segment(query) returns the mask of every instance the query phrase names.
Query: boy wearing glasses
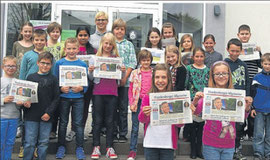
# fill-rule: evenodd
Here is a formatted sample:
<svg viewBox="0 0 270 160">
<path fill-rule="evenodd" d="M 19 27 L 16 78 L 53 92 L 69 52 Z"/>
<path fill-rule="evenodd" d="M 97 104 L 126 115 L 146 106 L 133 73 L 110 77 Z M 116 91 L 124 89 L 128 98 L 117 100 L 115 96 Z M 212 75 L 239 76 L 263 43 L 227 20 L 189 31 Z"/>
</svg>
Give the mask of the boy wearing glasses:
<svg viewBox="0 0 270 160">
<path fill-rule="evenodd" d="M 241 41 L 235 38 L 234 38 L 230 40 L 229 41 L 227 45 L 227 50 L 229 54 L 229 58 L 226 58 L 225 61 L 229 64 L 232 74 L 232 78 L 233 84 L 235 89 L 241 89 L 246 91 L 246 96 L 250 96 L 250 86 L 248 69 L 246 64 L 238 58 L 242 50 L 242 45 Z M 241 160 L 247 159 L 242 155 L 241 151 L 242 147 L 240 143 L 240 140 L 243 134 L 244 134 L 243 129 L 244 124 L 239 122 L 240 123 L 236 123 L 236 131 L 235 148 L 234 159 Z"/>
<path fill-rule="evenodd" d="M 24 109 L 25 131 L 24 157 L 24 159 L 33 159 L 33 154 L 35 150 L 35 146 L 37 145 L 38 159 L 41 160 L 46 160 L 47 149 L 49 144 L 49 139 L 52 126 L 52 121 L 54 113 L 58 105 L 60 92 L 59 91 L 58 81 L 56 77 L 50 73 L 52 67 L 53 59 L 53 55 L 48 52 L 44 52 L 39 54 L 38 58 L 37 65 L 39 69 L 38 72 L 29 75 L 26 80 L 36 82 L 38 83 L 38 103 L 33 103 L 27 108 L 26 106 Z"/>
</svg>

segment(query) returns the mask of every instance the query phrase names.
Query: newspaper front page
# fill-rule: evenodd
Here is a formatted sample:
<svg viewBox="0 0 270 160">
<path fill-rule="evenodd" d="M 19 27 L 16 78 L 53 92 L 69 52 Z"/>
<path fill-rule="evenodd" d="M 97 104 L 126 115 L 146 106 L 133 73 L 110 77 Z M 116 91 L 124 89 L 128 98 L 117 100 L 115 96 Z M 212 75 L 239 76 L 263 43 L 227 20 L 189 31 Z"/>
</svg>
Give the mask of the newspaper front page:
<svg viewBox="0 0 270 160">
<path fill-rule="evenodd" d="M 95 68 L 93 73 L 94 77 L 100 78 L 115 79 L 121 79 L 122 75 L 121 66 L 123 65 L 122 62 L 122 58 L 114 58 L 102 57 L 96 56 L 95 59 Z"/>
<path fill-rule="evenodd" d="M 240 59 L 244 61 L 252 60 L 256 60 L 260 59 L 259 51 L 256 50 L 256 44 L 248 43 L 242 43 L 242 50 L 240 56 L 239 54 L 239 59 Z"/>
<path fill-rule="evenodd" d="M 95 55 L 77 55 L 76 57 L 85 62 L 89 68 L 89 65 L 94 65 L 95 57 Z"/>
<path fill-rule="evenodd" d="M 245 114 L 245 97 L 246 95 L 245 90 L 228 89 L 210 88 L 204 88 L 204 101 L 203 106 L 202 119 L 209 120 L 231 121 L 234 122 L 244 122 Z"/>
<path fill-rule="evenodd" d="M 162 47 L 165 48 L 170 45 L 176 45 L 176 40 L 173 36 L 173 38 L 168 38 L 160 40 L 162 41 Z"/>
<path fill-rule="evenodd" d="M 141 50 L 145 49 L 152 53 L 153 59 L 152 64 L 163 63 L 165 63 L 165 49 L 162 50 L 154 48 L 150 48 L 142 47 Z"/>
<path fill-rule="evenodd" d="M 150 97 L 151 115 L 151 125 L 155 126 L 156 125 L 162 125 L 179 124 L 192 123 L 192 112 L 190 108 L 190 103 L 191 105 L 190 98 L 190 92 L 188 91 L 177 91 L 175 92 L 166 92 L 154 93 L 150 93 Z"/>
<path fill-rule="evenodd" d="M 12 96 L 14 96 L 14 102 L 23 101 L 21 102 L 31 101 L 31 103 L 38 103 L 38 93 L 37 91 L 38 87 L 38 83 L 24 80 L 14 79 L 12 81 L 11 87 L 9 93 Z"/>
<path fill-rule="evenodd" d="M 60 86 L 88 86 L 87 75 L 86 68 L 84 67 L 78 66 L 74 66 L 62 65 L 60 66 L 59 77 L 59 82 Z"/>
</svg>

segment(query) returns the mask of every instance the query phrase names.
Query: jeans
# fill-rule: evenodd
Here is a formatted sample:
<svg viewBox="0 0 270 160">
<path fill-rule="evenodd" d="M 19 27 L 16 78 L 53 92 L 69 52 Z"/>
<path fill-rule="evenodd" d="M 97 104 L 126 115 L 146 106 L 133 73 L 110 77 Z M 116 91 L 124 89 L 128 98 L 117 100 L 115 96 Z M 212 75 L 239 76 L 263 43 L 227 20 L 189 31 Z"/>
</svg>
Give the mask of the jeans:
<svg viewBox="0 0 270 160">
<path fill-rule="evenodd" d="M 83 147 L 84 139 L 84 132 L 83 121 L 84 103 L 84 99 L 82 98 L 65 98 L 61 97 L 60 102 L 60 118 L 58 138 L 58 144 L 61 146 L 65 146 L 65 142 L 67 127 L 69 119 L 70 108 L 72 105 L 72 112 L 71 114 L 73 115 L 72 124 L 73 124 L 75 128 L 76 138 L 76 146 L 79 147 Z"/>
<path fill-rule="evenodd" d="M 206 145 L 203 145 L 203 155 L 205 160 L 231 160 L 233 159 L 233 155 L 235 150 L 234 148 L 218 148 Z"/>
<path fill-rule="evenodd" d="M 130 147 L 130 151 L 135 151 L 136 153 L 137 149 L 137 143 L 138 137 L 139 127 L 139 123 L 138 116 L 140 112 L 141 100 L 140 98 L 137 105 L 137 110 L 136 112 L 132 112 L 132 128 L 131 132 Z"/>
<path fill-rule="evenodd" d="M 12 153 L 14 144 L 15 142 L 16 134 L 17 130 L 18 122 L 19 119 L 6 119 L 2 118 L 0 119 L 1 129 L 0 131 L 1 135 L 1 155 L 0 159 L 3 160 L 11 160 Z"/>
<path fill-rule="evenodd" d="M 256 112 L 254 127 L 254 134 L 253 145 L 254 155 L 257 155 L 262 157 L 265 156 L 270 156 L 270 113 Z"/>
<path fill-rule="evenodd" d="M 117 97 L 112 95 L 94 95 L 93 98 L 93 104 L 94 116 L 93 121 L 94 119 L 93 138 L 93 146 L 100 146 L 100 134 L 103 122 L 104 121 L 105 121 L 106 131 L 106 147 L 112 147 L 113 141 L 113 122 L 115 107 L 117 99 Z"/>
<path fill-rule="evenodd" d="M 173 160 L 174 158 L 174 151 L 173 149 L 169 149 L 155 148 L 144 148 L 144 152 L 145 158 L 147 160 Z"/>
<path fill-rule="evenodd" d="M 122 136 L 126 136 L 128 132 L 128 119 L 127 121 L 128 113 L 128 93 L 129 87 L 118 87 L 118 103 L 117 108 L 118 112 L 115 115 L 114 121 L 115 125 L 116 133 L 114 134 L 117 134 L 118 133 L 117 128 L 119 128 L 119 135 Z"/>
<path fill-rule="evenodd" d="M 34 151 L 36 146 L 37 146 L 38 158 L 40 160 L 46 160 L 47 150 L 47 149 L 49 145 L 49 138 L 52 126 L 52 123 L 50 122 L 46 122 L 42 121 L 38 122 L 32 121 L 25 121 L 25 135 L 24 154 L 24 160 L 32 160 Z"/>
</svg>

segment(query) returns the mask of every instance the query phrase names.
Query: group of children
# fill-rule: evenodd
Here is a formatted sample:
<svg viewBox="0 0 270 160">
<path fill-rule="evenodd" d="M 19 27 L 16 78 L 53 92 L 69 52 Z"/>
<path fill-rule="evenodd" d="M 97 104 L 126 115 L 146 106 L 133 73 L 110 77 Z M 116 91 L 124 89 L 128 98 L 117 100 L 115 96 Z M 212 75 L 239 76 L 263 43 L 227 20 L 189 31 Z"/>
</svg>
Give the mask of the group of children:
<svg viewBox="0 0 270 160">
<path fill-rule="evenodd" d="M 189 139 L 191 144 L 190 158 L 221 159 L 242 159 L 240 140 L 243 133 L 243 124 L 239 123 L 229 122 L 235 134 L 225 134 L 220 138 L 223 121 L 202 120 L 201 116 L 203 100 L 203 87 L 238 89 L 246 90 L 247 95 L 245 109 L 247 118 L 250 112 L 253 96 L 254 100 L 250 121 L 255 117 L 254 144 L 254 157 L 261 159 L 265 157 L 270 158 L 268 125 L 269 101 L 266 97 L 270 97 L 270 53 L 263 54 L 260 62 L 256 62 L 258 67 L 262 66 L 263 71 L 254 77 L 250 77 L 247 64 L 238 58 L 242 49 L 242 43 L 247 43 L 250 37 L 250 29 L 246 24 L 239 27 L 238 35 L 239 39 L 231 39 L 227 45 L 228 57 L 223 61 L 222 55 L 214 50 L 215 40 L 214 36 L 210 34 L 206 35 L 203 43 L 205 50 L 200 47 L 195 47 L 192 37 L 188 34 L 184 35 L 179 42 L 175 40 L 175 45 L 168 45 L 165 49 L 165 64 L 152 65 L 153 57 L 149 51 L 145 49 L 140 51 L 137 58 L 133 44 L 125 39 L 126 27 L 126 22 L 121 19 L 115 19 L 110 33 L 105 31 L 109 16 L 103 12 L 99 12 L 95 18 L 98 31 L 93 36 L 96 40 L 100 40 L 99 45 L 89 43 L 90 33 L 88 27 L 78 27 L 75 38 L 69 38 L 63 43 L 58 42 L 62 29 L 60 24 L 53 22 L 48 27 L 47 32 L 39 29 L 34 31 L 31 23 L 25 23 L 21 29 L 22 39 L 14 43 L 12 56 L 8 56 L 3 59 L 2 67 L 4 74 L 1 80 L 1 159 L 10 159 L 15 138 L 20 115 L 20 109 L 23 109 L 24 126 L 22 130 L 22 157 L 27 160 L 35 156 L 42 160 L 46 158 L 50 135 L 55 137 L 57 125 L 59 119 L 57 159 L 63 159 L 66 153 L 66 134 L 70 111 L 72 112 L 72 130 L 76 138 L 76 159 L 85 159 L 84 148 L 84 130 L 87 119 L 90 100 L 93 101 L 92 111 L 93 125 L 93 151 L 91 155 L 91 159 L 97 159 L 101 157 L 100 146 L 100 135 L 104 126 L 106 130 L 106 156 L 113 159 L 118 157 L 113 147 L 113 143 L 116 139 L 123 142 L 127 141 L 127 122 L 128 104 L 132 113 L 132 127 L 130 141 L 130 151 L 128 155 L 128 160 L 134 160 L 136 156 L 139 127 L 139 122 L 144 123 L 144 152 L 146 160 L 167 159 L 173 159 L 177 143 L 181 125 L 150 126 L 151 107 L 149 101 L 149 93 L 176 91 L 190 90 L 192 103 L 190 107 L 193 112 L 193 123 L 185 125 L 183 133 L 184 138 Z M 90 54 L 103 57 L 121 57 L 123 61 L 121 80 L 93 77 L 94 64 L 87 65 L 76 56 Z M 19 79 L 38 82 L 38 103 L 24 102 L 13 103 L 14 98 L 8 94 L 12 78 L 17 78 L 19 72 Z M 64 66 L 82 66 L 88 71 L 88 86 L 59 86 L 59 67 Z M 171 23 L 164 23 L 160 34 L 159 28 L 152 27 L 148 33 L 145 47 L 162 49 L 162 39 L 176 38 L 175 29 Z M 183 55 L 190 53 L 191 59 L 183 61 Z M 249 35 L 249 37 L 243 36 L 243 32 Z M 47 33 L 51 39 L 47 41 Z M 265 145 L 264 142 L 264 129 L 265 133 Z M 136 70 L 137 60 L 139 64 Z"/>
</svg>

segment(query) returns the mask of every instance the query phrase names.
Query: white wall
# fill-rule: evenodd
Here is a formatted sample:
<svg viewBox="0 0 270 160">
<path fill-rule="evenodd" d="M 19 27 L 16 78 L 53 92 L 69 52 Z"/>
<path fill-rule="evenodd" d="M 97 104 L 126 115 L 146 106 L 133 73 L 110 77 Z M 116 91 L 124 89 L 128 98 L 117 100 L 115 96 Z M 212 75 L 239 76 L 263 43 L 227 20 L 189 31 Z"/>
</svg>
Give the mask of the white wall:
<svg viewBox="0 0 270 160">
<path fill-rule="evenodd" d="M 262 53 L 270 52 L 270 3 L 268 2 L 260 2 L 262 3 L 255 2 L 251 2 L 245 1 L 247 2 L 230 3 L 226 3 L 226 10 L 225 15 L 226 13 L 225 22 L 225 45 L 232 38 L 236 37 L 237 38 L 238 27 L 243 24 L 246 24 L 250 26 L 251 30 L 251 37 L 250 42 L 256 42 L 257 45 L 261 47 Z"/>
</svg>

